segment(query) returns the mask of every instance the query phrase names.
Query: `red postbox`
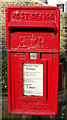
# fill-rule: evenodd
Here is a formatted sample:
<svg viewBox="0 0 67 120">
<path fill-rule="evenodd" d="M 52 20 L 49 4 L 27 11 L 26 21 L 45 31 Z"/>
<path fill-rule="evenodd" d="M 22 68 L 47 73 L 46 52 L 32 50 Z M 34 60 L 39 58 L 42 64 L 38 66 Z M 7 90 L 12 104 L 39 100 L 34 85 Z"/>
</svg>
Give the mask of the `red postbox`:
<svg viewBox="0 0 67 120">
<path fill-rule="evenodd" d="M 6 25 L 7 45 L 7 63 L 8 83 L 8 94 L 9 112 L 12 113 L 18 114 L 45 115 L 54 115 L 57 113 L 58 101 L 58 86 L 59 58 L 59 48 L 60 20 L 60 13 L 58 8 L 56 7 L 35 7 L 27 6 L 23 7 L 19 6 L 8 6 L 6 10 Z"/>
</svg>

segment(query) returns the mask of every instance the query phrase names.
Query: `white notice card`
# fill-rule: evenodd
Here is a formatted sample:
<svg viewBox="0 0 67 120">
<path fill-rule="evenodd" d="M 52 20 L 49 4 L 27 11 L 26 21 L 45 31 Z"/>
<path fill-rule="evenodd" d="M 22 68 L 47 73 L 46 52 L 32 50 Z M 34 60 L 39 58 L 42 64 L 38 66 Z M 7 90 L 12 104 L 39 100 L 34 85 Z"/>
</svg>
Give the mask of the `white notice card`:
<svg viewBox="0 0 67 120">
<path fill-rule="evenodd" d="M 27 96 L 43 96 L 43 64 L 29 63 L 24 63 L 23 66 L 23 89 L 24 93 L 23 94 Z"/>
</svg>

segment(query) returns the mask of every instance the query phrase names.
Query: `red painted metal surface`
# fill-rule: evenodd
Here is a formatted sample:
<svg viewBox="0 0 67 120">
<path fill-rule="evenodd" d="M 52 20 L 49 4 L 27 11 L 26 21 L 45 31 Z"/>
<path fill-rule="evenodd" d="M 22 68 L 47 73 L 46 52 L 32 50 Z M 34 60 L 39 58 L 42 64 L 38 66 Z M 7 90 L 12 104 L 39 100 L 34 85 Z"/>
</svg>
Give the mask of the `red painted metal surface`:
<svg viewBox="0 0 67 120">
<path fill-rule="evenodd" d="M 19 6 L 8 6 L 6 10 L 6 25 L 7 45 L 7 63 L 8 83 L 8 96 L 9 112 L 12 113 L 18 114 L 45 115 L 54 115 L 57 113 L 58 103 L 58 83 L 59 63 L 59 48 L 60 24 L 60 13 L 58 8 L 56 7 L 35 7 L 27 6 L 23 7 Z M 26 63 L 43 64 L 43 96 L 24 96 L 23 93 L 23 75 L 23 64 Z M 36 59 L 30 59 L 30 53 L 36 53 L 37 57 Z"/>
</svg>

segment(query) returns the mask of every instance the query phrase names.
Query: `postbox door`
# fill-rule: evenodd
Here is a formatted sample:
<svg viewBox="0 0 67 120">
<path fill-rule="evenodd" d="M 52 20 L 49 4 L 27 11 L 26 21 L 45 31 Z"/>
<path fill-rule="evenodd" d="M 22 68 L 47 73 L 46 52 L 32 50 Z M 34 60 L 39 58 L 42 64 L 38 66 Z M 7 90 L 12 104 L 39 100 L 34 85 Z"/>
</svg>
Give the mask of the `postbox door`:
<svg viewBox="0 0 67 120">
<path fill-rule="evenodd" d="M 56 60 L 58 60 L 55 58 L 58 58 L 58 55 L 47 54 L 43 53 L 37 53 L 37 60 L 34 60 L 30 59 L 29 54 L 30 53 L 12 53 L 11 56 L 12 65 L 11 63 L 11 69 L 12 83 L 11 81 L 12 86 L 11 90 L 12 94 L 12 101 L 11 99 L 12 105 L 12 110 L 13 110 L 17 109 L 16 110 L 15 112 L 19 112 L 19 109 L 21 109 L 20 112 L 21 113 L 25 114 L 26 110 L 28 114 L 29 111 L 29 114 L 47 114 L 53 110 L 56 112 L 54 109 L 55 109 L 55 103 L 57 95 L 55 96 L 53 95 L 57 92 L 56 88 L 54 88 L 55 83 L 56 85 L 56 81 L 55 79 L 57 78 L 55 78 L 57 74 L 57 72 L 54 67 L 56 66 L 57 68 L 58 62 L 56 65 Z M 32 80 L 32 79 L 29 74 L 31 74 L 29 70 L 28 70 L 24 72 L 24 68 L 28 67 L 28 69 L 30 68 L 34 69 L 38 68 L 36 66 L 40 67 L 38 66 L 41 65 L 40 68 L 42 71 L 44 73 L 41 73 L 41 71 L 39 71 L 40 73 L 38 74 L 38 70 L 37 72 L 38 76 L 40 74 L 42 74 L 40 79 L 41 79 L 40 84 L 38 83 L 40 86 L 41 83 L 41 89 L 38 89 L 40 90 L 41 94 L 37 93 L 37 94 L 35 93 L 38 92 L 37 89 L 33 88 L 36 87 L 39 85 L 35 85 L 37 82 L 35 82 L 34 86 L 33 86 L 33 85 L 31 81 L 32 86 L 30 84 L 29 86 L 29 79 Z M 25 77 L 26 81 L 26 75 L 28 76 L 27 79 L 29 76 L 28 82 L 27 82 L 24 84 L 24 74 L 26 74 Z M 28 85 L 27 89 L 24 89 L 24 86 L 26 84 L 28 84 Z M 36 92 L 32 91 L 31 89 L 30 91 L 31 87 L 36 90 L 36 91 Z M 26 93 L 26 91 L 24 95 L 24 93 L 24 90 L 27 90 L 28 93 Z M 52 72 L 55 72 L 55 76 L 53 76 Z M 36 78 L 34 75 L 33 78 L 34 79 L 36 80 Z M 30 67 L 30 65 L 32 66 L 34 67 Z M 52 104 L 54 105 L 52 108 Z M 31 93 L 28 92 L 33 92 Z M 53 62 L 54 60 L 55 62 Z M 43 76 L 43 80 L 42 78 Z M 34 73 L 35 75 L 35 72 Z M 52 91 L 53 90 L 55 91 Z"/>
</svg>

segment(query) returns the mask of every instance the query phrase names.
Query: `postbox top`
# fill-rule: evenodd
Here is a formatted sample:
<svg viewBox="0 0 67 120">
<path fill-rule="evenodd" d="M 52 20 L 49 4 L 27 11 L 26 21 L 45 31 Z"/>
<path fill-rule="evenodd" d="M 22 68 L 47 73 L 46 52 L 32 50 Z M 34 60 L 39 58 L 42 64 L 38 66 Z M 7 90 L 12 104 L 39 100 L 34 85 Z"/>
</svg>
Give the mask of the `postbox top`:
<svg viewBox="0 0 67 120">
<path fill-rule="evenodd" d="M 59 11 L 61 10 L 57 7 L 53 6 L 7 6 L 6 11 L 9 9 L 31 9 L 36 10 L 40 9 L 43 10 L 41 9 L 46 10 L 44 9 L 49 10 L 53 10 L 51 9 L 55 10 L 59 10 Z"/>
<path fill-rule="evenodd" d="M 7 49 L 16 50 L 14 51 L 19 50 L 25 52 L 25 50 L 30 52 L 31 49 L 31 52 L 40 52 L 38 51 L 42 52 L 47 51 L 49 48 L 49 51 L 59 51 L 59 36 L 60 30 L 59 32 L 60 25 L 60 21 L 59 17 L 60 19 L 59 8 L 57 7 L 53 7 L 47 6 L 49 7 L 39 6 L 10 6 L 6 8 L 6 21 L 7 37 Z M 8 34 L 11 34 L 11 39 L 10 41 L 10 35 L 8 38 Z M 9 42 L 11 41 L 11 47 L 10 45 L 9 47 Z M 49 46 L 52 46 L 50 47 L 46 47 L 50 44 L 53 44 Z M 49 43 L 48 41 L 49 37 L 50 39 L 51 39 Z M 52 37 L 50 38 L 49 36 L 50 36 Z M 19 38 L 19 43 L 18 41 Z M 21 39 L 23 40 L 20 40 Z"/>
</svg>

